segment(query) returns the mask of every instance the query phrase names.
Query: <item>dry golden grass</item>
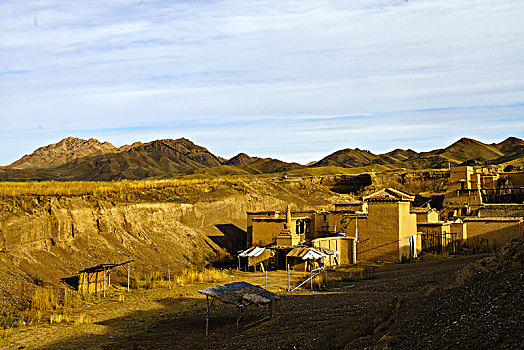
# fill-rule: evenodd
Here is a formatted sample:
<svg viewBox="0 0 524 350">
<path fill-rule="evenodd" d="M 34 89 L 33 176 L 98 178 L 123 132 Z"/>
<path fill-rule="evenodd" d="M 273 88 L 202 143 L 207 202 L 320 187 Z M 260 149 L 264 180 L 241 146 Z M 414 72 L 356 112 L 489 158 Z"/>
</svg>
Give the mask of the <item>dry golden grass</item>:
<svg viewBox="0 0 524 350">
<path fill-rule="evenodd" d="M 164 180 L 140 180 L 134 181 L 126 180 L 110 182 L 94 181 L 81 181 L 61 182 L 57 181 L 27 182 L 0 182 L 0 196 L 12 197 L 22 195 L 28 195 L 71 196 L 93 195 L 95 196 L 109 194 L 123 194 L 135 191 L 158 189 L 173 187 L 203 184 L 215 185 L 227 181 L 223 179 L 166 179 Z"/>
<path fill-rule="evenodd" d="M 39 288 L 35 289 L 31 300 L 31 310 L 45 311 L 48 310 L 55 310 L 62 307 L 59 297 L 55 291 L 51 289 L 45 288 Z"/>
<path fill-rule="evenodd" d="M 13 330 L 13 327 L 7 327 L 1 331 L 0 334 L 1 335 L 0 338 L 1 339 L 7 340 L 10 336 Z"/>
<path fill-rule="evenodd" d="M 148 289 L 159 288 L 169 288 L 177 285 L 182 286 L 192 283 L 209 283 L 223 280 L 228 277 L 223 271 L 215 269 L 186 269 L 181 272 L 170 276 L 157 272 L 151 273 L 137 280 L 137 284 L 138 288 Z"/>
</svg>

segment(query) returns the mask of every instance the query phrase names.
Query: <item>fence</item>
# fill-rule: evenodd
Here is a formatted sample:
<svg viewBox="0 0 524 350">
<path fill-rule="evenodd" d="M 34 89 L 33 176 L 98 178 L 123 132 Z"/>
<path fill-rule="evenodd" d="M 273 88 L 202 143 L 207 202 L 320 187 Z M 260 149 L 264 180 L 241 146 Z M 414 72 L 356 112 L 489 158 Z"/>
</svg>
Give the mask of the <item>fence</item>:
<svg viewBox="0 0 524 350">
<path fill-rule="evenodd" d="M 457 254 L 461 252 L 462 248 L 462 239 L 460 231 L 452 233 L 422 233 L 422 251 L 427 252 L 438 254 L 446 253 L 453 254 Z"/>
</svg>

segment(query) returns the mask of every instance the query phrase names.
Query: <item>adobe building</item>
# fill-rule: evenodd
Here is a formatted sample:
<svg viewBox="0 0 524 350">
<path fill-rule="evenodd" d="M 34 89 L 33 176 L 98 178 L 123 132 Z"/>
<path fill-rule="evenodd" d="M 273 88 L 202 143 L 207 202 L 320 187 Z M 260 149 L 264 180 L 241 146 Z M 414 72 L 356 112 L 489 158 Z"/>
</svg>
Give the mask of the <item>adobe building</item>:
<svg viewBox="0 0 524 350">
<path fill-rule="evenodd" d="M 445 208 L 444 212 L 444 216 L 448 218 L 471 216 L 481 216 L 485 217 L 496 216 L 505 216 L 509 214 L 513 216 L 524 216 L 524 172 L 497 172 L 492 168 L 486 168 L 466 166 L 459 166 L 450 168 L 450 174 L 448 190 L 445 196 L 443 204 Z M 501 209 L 507 212 L 501 214 Z M 503 209 L 500 205 L 504 205 Z"/>
<path fill-rule="evenodd" d="M 276 238 L 286 228 L 289 234 L 296 240 L 296 234 L 299 242 L 305 240 L 305 235 L 309 228 L 309 223 L 311 220 L 309 216 L 293 216 L 297 214 L 307 214 L 311 215 L 312 212 L 297 212 L 291 213 L 289 207 L 285 215 L 278 211 L 247 212 L 247 248 L 257 245 L 262 247 L 276 243 Z"/>
<path fill-rule="evenodd" d="M 313 247 L 319 250 L 328 249 L 334 251 L 339 252 L 339 254 L 331 255 L 327 258 L 325 262 L 326 266 L 347 265 L 356 264 L 356 243 L 355 239 L 351 237 L 346 237 L 337 236 L 333 237 L 318 238 L 312 241 Z"/>
<path fill-rule="evenodd" d="M 465 241 L 468 247 L 476 249 L 481 249 L 487 251 L 492 251 L 504 245 L 513 239 L 523 235 L 523 218 L 519 217 L 491 217 L 487 218 L 478 217 L 474 218 L 466 218 L 462 219 L 467 231 L 466 239 Z"/>
<path fill-rule="evenodd" d="M 323 242 L 328 242 L 325 248 L 338 250 L 338 244 L 342 247 L 340 251 L 340 261 L 373 260 L 399 261 L 405 258 L 416 257 L 421 249 L 421 242 L 420 237 L 417 233 L 417 219 L 416 214 L 411 212 L 411 203 L 415 197 L 392 188 L 386 188 L 363 198 L 361 201 L 335 203 L 335 210 L 329 211 L 307 212 L 297 212 L 303 215 L 298 217 L 288 209 L 285 216 L 278 212 L 248 212 L 248 235 L 251 239 L 247 245 L 269 246 L 274 245 L 281 250 L 287 247 L 293 247 L 300 243 L 316 244 L 324 247 Z M 356 255 L 353 251 L 352 245 L 356 243 Z M 337 239 L 337 237 L 344 237 L 350 240 Z M 329 238 L 322 242 L 322 238 Z"/>
<path fill-rule="evenodd" d="M 417 224 L 426 223 L 434 223 L 439 222 L 439 212 L 434 208 L 432 208 L 428 206 L 429 207 L 412 207 L 411 212 L 411 213 L 416 215 L 416 218 Z"/>
<path fill-rule="evenodd" d="M 411 213 L 411 203 L 415 197 L 392 188 L 386 188 L 362 198 L 367 204 L 367 217 L 359 219 L 350 220 L 346 228 L 346 237 L 354 237 L 357 243 L 357 260 L 399 261 L 405 258 L 416 257 L 421 250 L 421 241 L 417 231 L 416 214 Z"/>
</svg>

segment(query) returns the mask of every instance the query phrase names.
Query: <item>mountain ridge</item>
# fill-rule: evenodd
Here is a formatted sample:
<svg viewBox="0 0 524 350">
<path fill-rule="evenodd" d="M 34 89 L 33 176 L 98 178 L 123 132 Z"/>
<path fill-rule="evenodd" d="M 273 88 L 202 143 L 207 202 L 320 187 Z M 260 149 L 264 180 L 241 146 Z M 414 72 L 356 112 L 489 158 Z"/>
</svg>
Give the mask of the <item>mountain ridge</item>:
<svg viewBox="0 0 524 350">
<path fill-rule="evenodd" d="M 126 179 L 135 180 L 153 177 L 195 173 L 199 169 L 217 169 L 211 172 L 215 176 L 222 174 L 260 174 L 283 173 L 301 169 L 330 167 L 385 170 L 403 168 L 413 169 L 430 168 L 446 168 L 451 165 L 519 164 L 524 162 L 524 140 L 516 137 L 509 137 L 498 143 L 487 144 L 470 138 L 463 137 L 447 147 L 424 152 L 398 148 L 386 153 L 375 154 L 367 150 L 346 148 L 333 152 L 320 160 L 306 165 L 285 162 L 277 159 L 253 157 L 241 152 L 228 160 L 214 154 L 204 147 L 200 146 L 185 138 L 157 140 L 145 143 L 137 142 L 117 148 L 109 142 L 101 142 L 93 138 L 86 140 L 72 137 L 68 137 L 60 141 L 40 148 L 7 166 L 0 167 L 0 180 L 72 180 L 105 181 Z"/>
</svg>

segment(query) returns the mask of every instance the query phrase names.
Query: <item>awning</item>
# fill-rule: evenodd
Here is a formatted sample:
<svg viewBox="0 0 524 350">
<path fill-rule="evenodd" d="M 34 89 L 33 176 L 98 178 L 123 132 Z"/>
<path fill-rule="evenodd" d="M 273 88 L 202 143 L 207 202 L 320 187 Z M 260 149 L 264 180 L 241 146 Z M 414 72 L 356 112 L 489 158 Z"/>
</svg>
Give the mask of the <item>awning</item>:
<svg viewBox="0 0 524 350">
<path fill-rule="evenodd" d="M 261 255 L 265 250 L 265 248 L 257 247 L 253 247 L 246 250 L 239 254 L 240 257 L 256 257 Z"/>
<path fill-rule="evenodd" d="M 316 248 L 308 247 L 297 247 L 290 251 L 287 255 L 287 257 L 293 257 L 300 258 L 304 260 L 315 260 L 319 259 L 323 257 L 328 257 L 328 255 L 315 249 Z"/>
<path fill-rule="evenodd" d="M 340 251 L 330 249 L 322 247 L 322 252 L 327 255 L 330 256 L 335 256 L 340 254 Z"/>
</svg>

